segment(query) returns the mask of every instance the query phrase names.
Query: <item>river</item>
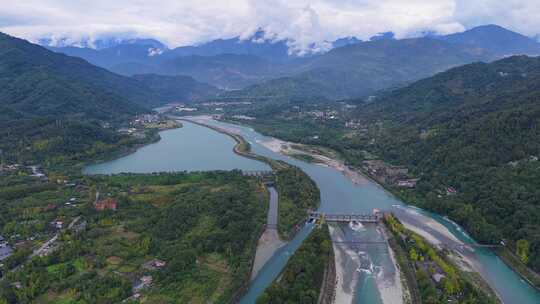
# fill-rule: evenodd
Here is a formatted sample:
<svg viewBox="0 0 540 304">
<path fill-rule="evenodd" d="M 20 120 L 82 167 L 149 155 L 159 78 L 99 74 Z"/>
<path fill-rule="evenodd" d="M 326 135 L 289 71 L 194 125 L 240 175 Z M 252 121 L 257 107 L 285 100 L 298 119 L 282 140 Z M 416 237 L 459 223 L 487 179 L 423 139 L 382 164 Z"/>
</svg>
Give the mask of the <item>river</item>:
<svg viewBox="0 0 540 304">
<path fill-rule="evenodd" d="M 474 242 L 459 226 L 437 215 L 415 208 L 406 206 L 375 183 L 366 179 L 359 183 L 354 183 L 339 171 L 332 168 L 308 163 L 276 153 L 265 147 L 262 143 L 270 139 L 248 128 L 210 120 L 207 123 L 233 130 L 250 142 L 253 152 L 270 158 L 283 160 L 299 167 L 316 182 L 321 192 L 321 200 L 320 211 L 330 213 L 371 213 L 374 208 L 395 213 L 404 223 L 427 232 L 433 237 L 446 243 Z M 234 141 L 229 137 L 204 127 L 183 121 L 184 128 L 160 132 L 162 139 L 158 142 L 142 148 L 132 154 L 113 161 L 87 167 L 84 172 L 88 174 L 108 174 L 124 172 L 192 171 L 224 169 L 263 170 L 268 169 L 267 165 L 238 156 L 232 152 Z M 391 260 L 386 246 L 372 246 L 364 248 L 343 248 L 343 250 L 353 250 L 359 257 L 342 261 L 343 267 L 350 270 L 343 281 L 342 291 L 352 293 L 353 303 L 382 303 L 380 278 L 391 278 L 396 270 Z M 506 303 L 540 304 L 540 293 L 526 283 L 489 250 L 485 249 L 468 250 L 463 248 L 462 254 L 466 256 Z M 258 295 L 277 277 L 289 258 L 299 246 L 312 227 L 307 224 L 293 240 L 279 250 L 258 273 L 242 303 L 253 303 Z M 340 236 L 349 240 L 380 240 L 382 235 L 373 227 L 367 226 L 353 229 L 347 225 L 340 225 L 336 230 Z"/>
</svg>

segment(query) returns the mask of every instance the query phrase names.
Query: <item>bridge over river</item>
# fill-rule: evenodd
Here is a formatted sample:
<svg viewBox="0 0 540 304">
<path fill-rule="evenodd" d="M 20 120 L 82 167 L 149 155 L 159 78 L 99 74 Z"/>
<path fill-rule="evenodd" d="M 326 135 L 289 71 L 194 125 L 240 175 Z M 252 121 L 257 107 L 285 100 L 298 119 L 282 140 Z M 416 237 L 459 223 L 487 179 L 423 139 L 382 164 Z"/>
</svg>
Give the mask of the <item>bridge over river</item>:
<svg viewBox="0 0 540 304">
<path fill-rule="evenodd" d="M 348 222 L 369 223 L 379 223 L 383 217 L 383 213 L 363 214 L 328 214 L 320 212 L 310 212 L 308 216 L 309 221 L 320 220 L 324 219 L 327 222 Z"/>
</svg>

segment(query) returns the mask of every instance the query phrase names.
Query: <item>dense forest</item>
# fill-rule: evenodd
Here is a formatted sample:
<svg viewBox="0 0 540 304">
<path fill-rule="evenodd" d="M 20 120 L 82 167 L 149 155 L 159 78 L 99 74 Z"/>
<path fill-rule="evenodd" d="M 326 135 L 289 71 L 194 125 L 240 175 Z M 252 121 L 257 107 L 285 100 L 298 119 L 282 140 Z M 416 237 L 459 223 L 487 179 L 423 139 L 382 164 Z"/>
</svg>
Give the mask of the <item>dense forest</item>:
<svg viewBox="0 0 540 304">
<path fill-rule="evenodd" d="M 22 270 L 7 274 L 0 287 L 0 303 L 29 303 L 37 301 L 41 303 L 117 303 L 129 298 L 136 292 L 142 295 L 142 300 L 154 303 L 206 303 L 227 303 L 249 274 L 253 249 L 265 221 L 266 205 L 264 192 L 255 179 L 246 178 L 238 171 L 228 172 L 189 173 L 142 175 L 124 175 L 108 177 L 84 177 L 79 182 L 87 187 L 76 208 L 60 205 L 52 209 L 50 205 L 76 195 L 61 187 L 23 193 L 11 198 L 2 206 L 11 219 L 35 225 L 28 230 L 22 226 L 10 226 L 10 222 L 3 223 L 3 232 L 10 235 L 17 232 L 25 236 L 48 231 L 47 223 L 55 218 L 71 219 L 80 214 L 79 224 L 84 221 L 82 228 L 65 229 L 59 235 L 59 247 L 49 255 L 42 257 L 33 257 Z M 95 211 L 93 204 L 94 191 L 99 191 L 118 201 L 117 210 Z M 151 277 L 151 282 L 135 292 L 131 290 L 145 277 Z M 162 261 L 165 265 L 153 266 L 152 261 Z M 13 287 L 16 281 L 20 288 Z M 38 210 L 48 210 L 45 214 Z"/>
<path fill-rule="evenodd" d="M 297 225 L 304 222 L 306 218 L 306 212 L 308 209 L 317 210 L 320 200 L 320 195 L 319 190 L 315 183 L 302 171 L 298 168 L 289 165 L 282 169 L 276 170 L 276 187 L 279 194 L 279 216 L 278 229 L 281 235 L 287 237 Z"/>
<path fill-rule="evenodd" d="M 327 263 L 333 263 L 333 253 L 332 244 L 329 233 L 328 226 L 325 224 L 314 228 L 314 230 L 290 259 L 279 279 L 272 283 L 257 300 L 257 304 L 305 303 L 318 303 L 319 296 Z"/>
</svg>

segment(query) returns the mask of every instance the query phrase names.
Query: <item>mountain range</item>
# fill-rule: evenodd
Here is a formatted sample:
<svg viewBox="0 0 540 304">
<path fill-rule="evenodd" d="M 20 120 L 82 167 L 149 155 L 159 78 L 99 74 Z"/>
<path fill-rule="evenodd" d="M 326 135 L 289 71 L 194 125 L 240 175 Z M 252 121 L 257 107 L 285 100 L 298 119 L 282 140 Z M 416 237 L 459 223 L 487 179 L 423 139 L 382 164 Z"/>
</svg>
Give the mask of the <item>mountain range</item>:
<svg viewBox="0 0 540 304">
<path fill-rule="evenodd" d="M 474 28 L 461 33 L 442 36 L 431 33 L 425 37 L 397 40 L 391 32 L 378 34 L 367 41 L 361 41 L 354 37 L 342 38 L 330 43 L 332 49 L 325 53 L 300 57 L 290 52 L 288 40 L 277 40 L 265 39 L 265 32 L 259 31 L 249 38 L 220 39 L 194 46 L 179 47 L 171 50 L 154 40 L 140 40 L 116 44 L 110 47 L 98 49 L 67 47 L 51 48 L 55 51 L 81 57 L 94 64 L 124 75 L 149 73 L 165 75 L 187 75 L 196 79 L 233 92 L 225 93 L 227 97 L 236 96 L 242 97 L 275 95 L 284 96 L 315 96 L 333 99 L 347 98 L 372 94 L 378 90 L 403 85 L 459 65 L 479 61 L 491 61 L 505 56 L 517 54 L 535 55 L 540 54 L 540 44 L 536 40 L 495 25 L 487 25 Z"/>
<path fill-rule="evenodd" d="M 295 53 L 290 51 L 288 39 L 276 40 L 265 38 L 264 31 L 258 31 L 251 36 L 245 39 L 238 37 L 227 39 L 219 39 L 194 46 L 186 46 L 170 49 L 159 42 L 151 39 L 123 40 L 119 39 L 111 41 L 98 40 L 92 44 L 86 41 L 81 42 L 74 45 L 64 45 L 62 41 L 54 43 L 46 39 L 39 40 L 42 44 L 51 50 L 69 55 L 83 58 L 93 64 L 107 69 L 116 73 L 129 76 L 137 74 L 151 73 L 165 75 L 189 75 L 200 81 L 209 83 L 225 89 L 237 89 L 285 74 L 281 72 L 287 67 L 289 62 L 299 58 Z M 361 42 L 354 37 L 344 37 L 328 44 L 334 47 L 340 47 Z M 307 57 L 315 55 L 308 52 Z"/>
<path fill-rule="evenodd" d="M 403 85 L 422 78 L 430 76 L 456 66 L 477 61 L 488 62 L 508 55 L 517 54 L 536 55 L 540 54 L 540 43 L 530 38 L 495 25 L 480 26 L 461 33 L 443 36 L 430 35 L 426 37 L 396 40 L 392 35 L 387 33 L 380 35 L 381 38 L 334 49 L 325 54 L 309 58 L 289 76 L 271 80 L 245 88 L 241 91 L 226 93 L 230 96 L 247 97 L 275 95 L 280 97 L 317 96 L 331 99 L 350 98 L 356 96 L 366 96 L 379 90 Z"/>
<path fill-rule="evenodd" d="M 334 49 L 324 55 L 311 57 L 300 64 L 291 68 L 292 76 L 275 79 L 251 86 L 239 91 L 225 93 L 229 96 L 249 97 L 274 95 L 278 98 L 284 96 L 301 97 L 299 96 L 322 97 L 330 99 L 340 99 L 373 94 L 378 90 L 405 84 L 411 81 L 427 77 L 455 66 L 476 61 L 488 60 L 493 56 L 484 49 L 449 43 L 441 40 L 429 38 L 400 39 L 379 39 Z"/>
</svg>

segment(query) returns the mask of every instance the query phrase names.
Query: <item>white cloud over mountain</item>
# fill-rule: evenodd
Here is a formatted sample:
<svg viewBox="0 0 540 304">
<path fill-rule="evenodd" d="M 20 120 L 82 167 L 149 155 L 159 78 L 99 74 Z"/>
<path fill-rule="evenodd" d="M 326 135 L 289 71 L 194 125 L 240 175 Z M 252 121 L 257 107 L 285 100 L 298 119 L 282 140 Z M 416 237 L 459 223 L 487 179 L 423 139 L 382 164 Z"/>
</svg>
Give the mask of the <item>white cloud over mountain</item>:
<svg viewBox="0 0 540 304">
<path fill-rule="evenodd" d="M 64 38 L 73 41 L 111 37 L 145 37 L 158 39 L 172 47 L 197 43 L 219 38 L 228 38 L 240 35 L 245 37 L 262 27 L 274 39 L 289 38 L 293 40 L 292 47 L 297 50 L 328 47 L 324 41 L 330 41 L 342 36 L 356 36 L 361 39 L 366 39 L 380 32 L 393 31 L 397 37 L 414 36 L 423 31 L 436 31 L 440 33 L 450 33 L 481 24 L 495 23 L 528 35 L 540 34 L 540 1 L 520 0 L 313 0 L 222 0 L 218 1 L 178 0 L 145 1 L 141 0 L 26 0 L 22 1 L 0 0 L 0 31 L 35 41 L 44 37 L 56 39 Z"/>
</svg>

